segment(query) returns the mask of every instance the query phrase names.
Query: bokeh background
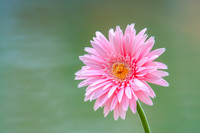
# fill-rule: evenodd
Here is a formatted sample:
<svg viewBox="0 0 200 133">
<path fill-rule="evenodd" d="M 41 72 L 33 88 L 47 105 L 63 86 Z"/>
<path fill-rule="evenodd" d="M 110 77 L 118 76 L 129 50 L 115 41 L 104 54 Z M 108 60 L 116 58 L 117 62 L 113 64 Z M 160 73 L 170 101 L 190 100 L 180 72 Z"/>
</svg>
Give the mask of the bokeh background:
<svg viewBox="0 0 200 133">
<path fill-rule="evenodd" d="M 124 31 L 127 24 L 135 22 L 137 31 L 139 31 L 146 27 L 149 36 L 155 36 L 156 41 L 154 49 L 157 48 L 165 47 L 166 51 L 158 60 L 166 63 L 169 67 L 168 71 L 171 75 L 165 79 L 171 84 L 168 88 L 152 85 L 157 96 L 153 101 L 155 106 L 142 105 L 146 112 L 153 133 L 200 133 L 200 124 L 200 84 L 199 80 L 200 70 L 200 15 L 200 1 L 196 0 L 174 0 L 152 1 L 143 1 L 125 0 L 121 1 L 97 0 L 6 0 L 0 0 L 0 133 L 107 133 L 142 133 L 143 131 L 139 118 L 137 114 L 133 114 L 128 110 L 126 120 L 122 120 L 114 121 L 112 113 L 109 114 L 107 118 L 104 118 L 102 108 L 94 112 L 93 107 L 94 102 L 83 102 L 84 96 L 85 88 L 77 88 L 78 81 L 74 81 L 74 74 L 83 65 L 78 56 L 84 54 L 83 47 L 90 46 L 89 42 L 95 34 L 95 31 L 101 31 L 107 38 L 109 29 L 119 24 Z"/>
</svg>

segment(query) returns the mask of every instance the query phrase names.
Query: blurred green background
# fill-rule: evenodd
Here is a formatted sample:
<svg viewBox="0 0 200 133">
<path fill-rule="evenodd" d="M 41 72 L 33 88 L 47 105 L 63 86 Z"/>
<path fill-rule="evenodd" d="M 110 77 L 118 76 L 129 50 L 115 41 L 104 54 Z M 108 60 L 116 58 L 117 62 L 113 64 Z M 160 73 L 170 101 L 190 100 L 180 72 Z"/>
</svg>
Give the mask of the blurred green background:
<svg viewBox="0 0 200 133">
<path fill-rule="evenodd" d="M 83 102 L 84 96 L 85 88 L 77 88 L 78 81 L 74 81 L 74 74 L 83 65 L 78 56 L 84 54 L 83 48 L 90 45 L 89 41 L 95 36 L 95 31 L 101 31 L 107 38 L 109 29 L 119 24 L 124 31 L 127 24 L 135 22 L 137 31 L 147 27 L 147 32 L 149 36 L 155 36 L 156 41 L 154 49 L 157 48 L 165 47 L 166 51 L 158 60 L 166 63 L 169 67 L 168 71 L 171 75 L 165 79 L 171 84 L 168 88 L 157 86 L 151 84 L 157 96 L 153 101 L 155 106 L 142 105 L 146 112 L 153 133 L 200 133 L 200 124 L 200 84 L 199 80 L 200 70 L 200 15 L 200 1 L 186 0 L 146 1 L 125 1 L 75 0 L 5 0 L 0 0 L 0 133 L 103 133 L 142 133 L 143 131 L 139 118 L 137 114 L 133 114 L 128 110 L 126 120 L 122 120 L 114 121 L 112 113 L 106 118 L 104 118 L 102 108 L 94 112 L 93 107 L 94 102 Z"/>
</svg>

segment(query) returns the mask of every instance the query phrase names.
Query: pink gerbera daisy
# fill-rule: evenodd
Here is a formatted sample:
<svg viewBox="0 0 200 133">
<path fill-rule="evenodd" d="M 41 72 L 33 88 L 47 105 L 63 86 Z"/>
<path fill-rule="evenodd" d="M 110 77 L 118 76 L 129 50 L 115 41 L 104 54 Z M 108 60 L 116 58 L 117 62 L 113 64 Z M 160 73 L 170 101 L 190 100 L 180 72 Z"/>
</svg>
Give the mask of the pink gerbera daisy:
<svg viewBox="0 0 200 133">
<path fill-rule="evenodd" d="M 155 98 L 155 94 L 151 87 L 146 83 L 148 82 L 159 85 L 164 86 L 168 86 L 168 84 L 162 77 L 168 76 L 168 72 L 157 70 L 160 69 L 167 69 L 166 65 L 160 62 L 153 61 L 160 56 L 165 50 L 165 48 L 161 48 L 151 51 L 154 44 L 154 36 L 147 39 L 146 28 L 141 31 L 136 35 L 136 31 L 133 24 L 127 26 L 124 34 L 118 25 L 115 31 L 112 29 L 109 30 L 109 40 L 106 39 L 103 34 L 97 31 L 95 36 L 91 42 L 92 48 L 86 47 L 85 51 L 89 53 L 79 57 L 86 66 L 83 66 L 82 69 L 76 72 L 75 80 L 79 80 L 86 79 L 80 83 L 78 87 L 88 86 L 86 90 L 85 97 L 84 101 L 91 100 L 97 99 L 96 100 L 94 107 L 95 112 L 99 107 L 104 107 L 104 116 L 106 117 L 110 111 L 114 110 L 114 119 L 116 120 L 120 117 L 124 120 L 129 106 L 133 113 L 137 112 L 136 111 L 136 105 L 137 99 L 149 105 L 153 105 L 153 101 L 149 98 Z"/>
</svg>

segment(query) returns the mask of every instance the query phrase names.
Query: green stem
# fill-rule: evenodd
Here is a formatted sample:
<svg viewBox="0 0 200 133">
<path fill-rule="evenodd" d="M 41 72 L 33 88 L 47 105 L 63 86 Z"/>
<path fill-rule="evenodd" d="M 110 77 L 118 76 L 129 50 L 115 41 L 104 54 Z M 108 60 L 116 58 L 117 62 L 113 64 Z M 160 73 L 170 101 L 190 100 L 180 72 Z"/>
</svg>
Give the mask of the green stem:
<svg viewBox="0 0 200 133">
<path fill-rule="evenodd" d="M 151 133 L 150 127 L 148 123 L 147 119 L 141 105 L 140 106 L 140 102 L 138 100 L 137 102 L 137 111 L 140 117 L 140 119 L 142 123 L 145 133 Z"/>
</svg>

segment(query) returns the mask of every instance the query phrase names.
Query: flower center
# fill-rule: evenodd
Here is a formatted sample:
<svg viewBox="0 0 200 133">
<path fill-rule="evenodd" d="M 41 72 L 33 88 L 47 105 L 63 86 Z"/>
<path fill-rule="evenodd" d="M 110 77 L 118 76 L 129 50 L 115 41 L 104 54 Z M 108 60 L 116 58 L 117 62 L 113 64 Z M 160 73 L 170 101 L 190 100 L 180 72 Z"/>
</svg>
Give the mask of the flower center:
<svg viewBox="0 0 200 133">
<path fill-rule="evenodd" d="M 121 63 L 114 63 L 112 66 L 111 71 L 114 77 L 119 80 L 124 80 L 128 77 L 130 72 L 130 68 L 125 64 L 120 62 Z"/>
</svg>

